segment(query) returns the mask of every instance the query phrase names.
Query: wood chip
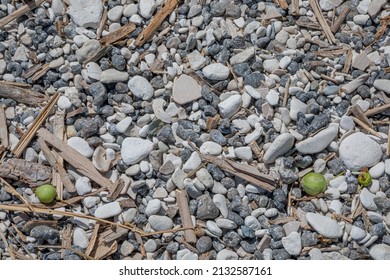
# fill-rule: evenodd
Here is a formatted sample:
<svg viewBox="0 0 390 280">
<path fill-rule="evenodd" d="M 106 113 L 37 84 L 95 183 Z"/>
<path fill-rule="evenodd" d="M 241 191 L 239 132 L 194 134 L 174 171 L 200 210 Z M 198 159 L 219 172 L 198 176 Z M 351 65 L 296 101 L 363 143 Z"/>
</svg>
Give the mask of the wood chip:
<svg viewBox="0 0 390 280">
<path fill-rule="evenodd" d="M 22 77 L 26 79 L 30 78 L 31 77 L 38 71 L 42 69 L 42 65 L 40 64 L 36 64 L 38 65 L 35 65 L 31 67 L 22 74 Z"/>
<path fill-rule="evenodd" d="M 50 68 L 49 64 L 47 63 L 48 64 L 44 64 L 41 69 L 36 72 L 31 78 L 32 81 L 34 82 L 38 81 L 41 77 L 45 75 Z"/>
<path fill-rule="evenodd" d="M 20 157 L 23 152 L 35 135 L 37 131 L 42 125 L 46 120 L 52 111 L 52 110 L 56 104 L 60 95 L 57 91 L 53 96 L 34 121 L 28 130 L 23 136 L 15 147 L 12 152 L 16 157 Z"/>
<path fill-rule="evenodd" d="M 322 13 L 318 3 L 317 0 L 309 0 L 309 3 L 312 8 L 313 11 L 325 34 L 329 42 L 329 43 L 333 44 L 337 41 L 336 40 L 331 30 Z"/>
<path fill-rule="evenodd" d="M 35 92 L 29 89 L 18 86 L 15 86 L 8 83 L 0 82 L 0 97 L 3 98 L 7 98 L 15 100 L 16 102 L 25 104 L 30 105 L 36 105 L 47 101 L 48 99 L 45 95 Z"/>
<path fill-rule="evenodd" d="M 32 0 L 34 1 L 31 1 L 27 4 L 22 6 L 22 7 L 5 17 L 0 20 L 0 29 L 3 29 L 4 26 L 9 23 L 23 15 L 25 15 L 27 12 L 32 10 L 41 5 L 46 0 Z"/>
<path fill-rule="evenodd" d="M 375 115 L 383 112 L 389 109 L 390 109 L 390 102 L 389 104 L 385 104 L 378 107 L 373 108 L 366 111 L 364 114 L 366 117 L 374 116 Z"/>
<path fill-rule="evenodd" d="M 299 0 L 292 0 L 291 3 L 291 14 L 294 16 L 298 16 L 299 14 Z"/>
<path fill-rule="evenodd" d="M 110 200 L 115 200 L 117 198 L 124 187 L 125 186 L 125 182 L 121 179 L 118 179 L 115 184 L 112 185 L 112 189 L 109 189 L 109 193 L 107 197 Z"/>
<path fill-rule="evenodd" d="M 182 191 L 178 190 L 176 192 L 176 198 L 178 206 L 182 224 L 183 227 L 193 227 L 192 221 L 188 204 L 187 194 L 186 191 Z M 190 229 L 186 230 L 185 231 L 185 241 L 194 245 L 197 240 L 194 230 Z"/>
<path fill-rule="evenodd" d="M 0 136 L 1 146 L 8 148 L 9 144 L 8 135 L 8 128 L 6 124 L 5 107 L 5 105 L 1 104 L 0 107 Z"/>
<path fill-rule="evenodd" d="M 123 26 L 119 29 L 100 39 L 100 43 L 104 46 L 107 46 L 112 44 L 124 38 L 134 31 L 136 29 L 136 25 L 133 23 L 129 23 Z"/>
<path fill-rule="evenodd" d="M 135 41 L 136 46 L 141 46 L 150 39 L 156 30 L 160 27 L 167 16 L 171 14 L 176 7 L 179 1 L 180 0 L 167 0 L 166 4 L 165 5 L 156 15 L 149 24 L 138 36 Z"/>
<path fill-rule="evenodd" d="M 338 33 L 337 32 L 342 24 L 343 24 L 346 18 L 350 11 L 350 9 L 349 5 L 345 5 L 343 9 L 337 18 L 334 22 L 331 27 L 331 31 L 334 33 Z"/>
</svg>

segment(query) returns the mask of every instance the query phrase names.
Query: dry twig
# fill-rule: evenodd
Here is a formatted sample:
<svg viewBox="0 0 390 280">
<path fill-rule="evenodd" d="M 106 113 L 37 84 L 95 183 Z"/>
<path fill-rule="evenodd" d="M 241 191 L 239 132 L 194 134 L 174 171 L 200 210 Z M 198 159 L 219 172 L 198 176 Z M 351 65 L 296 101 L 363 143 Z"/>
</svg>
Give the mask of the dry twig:
<svg viewBox="0 0 390 280">
<path fill-rule="evenodd" d="M 318 4 L 317 0 L 309 0 L 310 6 L 312 7 L 313 11 L 325 34 L 329 42 L 329 43 L 333 44 L 337 41 L 336 40 L 331 30 L 324 17 Z"/>
</svg>

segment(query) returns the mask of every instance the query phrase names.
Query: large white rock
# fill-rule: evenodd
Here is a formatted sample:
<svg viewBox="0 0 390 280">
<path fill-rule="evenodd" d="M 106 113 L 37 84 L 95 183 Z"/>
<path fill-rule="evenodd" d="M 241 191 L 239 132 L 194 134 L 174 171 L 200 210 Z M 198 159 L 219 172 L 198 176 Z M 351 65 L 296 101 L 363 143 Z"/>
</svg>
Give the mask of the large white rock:
<svg viewBox="0 0 390 280">
<path fill-rule="evenodd" d="M 123 82 L 127 81 L 129 77 L 128 73 L 123 71 L 119 71 L 115 69 L 109 69 L 102 72 L 100 78 L 100 82 L 108 84 L 110 83 L 114 83 Z"/>
<path fill-rule="evenodd" d="M 148 80 L 141 76 L 135 76 L 129 80 L 128 85 L 129 88 L 133 95 L 144 100 L 148 100 L 152 98 L 154 94 L 154 90 Z"/>
<path fill-rule="evenodd" d="M 79 137 L 72 137 L 68 139 L 67 144 L 78 152 L 84 156 L 88 158 L 92 156 L 93 154 L 93 150 L 85 140 Z"/>
<path fill-rule="evenodd" d="M 313 154 L 318 153 L 324 150 L 332 141 L 337 135 L 338 131 L 338 124 L 331 123 L 329 127 L 321 131 L 312 137 L 310 137 L 296 144 L 296 148 L 300 153 L 305 154 Z"/>
<path fill-rule="evenodd" d="M 373 259 L 378 260 L 390 260 L 390 246 L 385 244 L 376 244 L 378 245 L 374 245 L 370 250 L 369 253 Z"/>
<path fill-rule="evenodd" d="M 330 238 L 339 238 L 342 236 L 343 232 L 342 228 L 339 225 L 336 221 L 326 216 L 321 215 L 314 213 L 306 213 L 306 218 L 308 222 L 313 228 L 316 231 L 325 237 Z"/>
<path fill-rule="evenodd" d="M 152 16 L 156 8 L 156 4 L 155 0 L 141 0 L 143 1 L 139 1 L 139 7 L 140 15 L 145 18 L 148 19 Z"/>
<path fill-rule="evenodd" d="M 98 207 L 95 211 L 94 213 L 95 217 L 104 219 L 112 217 L 119 215 L 122 211 L 122 209 L 119 203 L 120 202 L 111 202 Z"/>
<path fill-rule="evenodd" d="M 149 155 L 149 154 L 153 149 L 154 144 L 151 141 L 138 138 L 131 137 L 127 137 L 122 143 L 122 147 L 121 151 L 122 159 L 123 160 L 125 164 L 130 165 L 137 163 L 147 156 Z"/>
<path fill-rule="evenodd" d="M 202 71 L 205 77 L 211 80 L 223 80 L 227 79 L 230 73 L 229 68 L 220 63 L 215 63 L 211 64 L 207 65 L 209 66 L 204 67 Z"/>
<path fill-rule="evenodd" d="M 386 79 L 378 79 L 374 81 L 374 87 L 378 90 L 384 91 L 386 93 L 390 94 L 390 80 Z"/>
<path fill-rule="evenodd" d="M 70 4 L 67 12 L 71 17 L 72 21 L 77 25 L 86 28 L 90 27 L 91 28 L 98 28 L 103 10 L 102 0 L 82 0 L 84 1 L 76 0 L 70 0 Z"/>
<path fill-rule="evenodd" d="M 343 162 L 347 168 L 353 171 L 359 171 L 363 167 L 371 167 L 378 163 L 382 156 L 382 151 L 380 145 L 373 140 L 365 134 L 361 132 L 357 132 L 345 138 L 341 143 L 339 148 L 339 152 L 340 158 Z"/>
<path fill-rule="evenodd" d="M 273 163 L 278 157 L 283 155 L 287 152 L 293 147 L 295 138 L 289 133 L 282 133 L 275 139 L 269 147 L 264 155 L 263 159 L 265 164 Z"/>
<path fill-rule="evenodd" d="M 240 108 L 242 103 L 242 97 L 239 95 L 233 95 L 231 96 L 222 102 L 218 104 L 218 107 L 222 116 L 225 118 L 229 118 L 235 114 Z"/>
</svg>

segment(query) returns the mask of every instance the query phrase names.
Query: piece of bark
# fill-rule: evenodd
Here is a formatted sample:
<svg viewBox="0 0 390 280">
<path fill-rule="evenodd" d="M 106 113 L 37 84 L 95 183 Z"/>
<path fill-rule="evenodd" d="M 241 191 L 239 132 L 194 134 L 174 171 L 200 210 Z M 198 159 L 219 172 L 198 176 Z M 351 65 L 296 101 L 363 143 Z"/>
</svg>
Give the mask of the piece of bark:
<svg viewBox="0 0 390 280">
<path fill-rule="evenodd" d="M 342 24 L 343 24 L 346 18 L 350 11 L 350 7 L 347 5 L 345 5 L 343 9 L 337 18 L 332 25 L 331 30 L 333 33 L 337 33 L 337 32 Z"/>
<path fill-rule="evenodd" d="M 331 30 L 322 13 L 318 3 L 317 0 L 309 0 L 309 3 L 312 8 L 313 11 L 325 34 L 329 42 L 329 43 L 333 44 L 337 41 L 336 40 Z"/>
<path fill-rule="evenodd" d="M 3 98 L 7 98 L 12 99 L 19 103 L 21 103 L 29 105 L 35 105 L 39 104 L 48 100 L 48 98 L 44 95 L 22 87 L 10 85 L 10 84 L 1 83 L 0 86 L 0 97 Z"/>
<path fill-rule="evenodd" d="M 2 104 L 1 106 L 0 104 L 0 136 L 1 146 L 8 148 L 9 144 L 8 135 L 8 128 L 6 124 L 5 107 L 6 106 Z"/>
<path fill-rule="evenodd" d="M 286 8 L 287 10 L 289 6 L 288 5 L 286 1 L 287 0 L 278 0 L 280 7 L 285 10 Z"/>
<path fill-rule="evenodd" d="M 80 107 L 66 114 L 66 119 L 67 119 L 71 118 L 80 114 L 87 113 L 88 109 L 87 107 Z"/>
<path fill-rule="evenodd" d="M 38 130 L 38 136 L 58 150 L 59 150 L 58 154 L 66 161 L 74 167 L 78 171 L 98 184 L 103 187 L 104 186 L 109 188 L 109 189 L 113 188 L 113 183 L 109 180 L 101 175 L 96 169 L 91 161 L 87 158 L 68 145 L 45 129 L 43 128 Z"/>
<path fill-rule="evenodd" d="M 184 191 L 177 190 L 176 193 L 176 198 L 178 205 L 180 215 L 183 228 L 184 227 L 193 227 L 193 225 L 192 221 L 188 204 L 188 200 L 186 194 L 186 192 Z M 185 240 L 189 243 L 194 244 L 197 240 L 195 233 L 192 229 L 188 229 L 184 231 L 185 233 Z"/>
<path fill-rule="evenodd" d="M 297 26 L 302 27 L 306 29 L 321 30 L 322 30 L 321 26 L 317 22 L 313 22 L 305 20 L 299 20 L 295 21 L 295 23 Z"/>
<path fill-rule="evenodd" d="M 36 64 L 38 65 L 35 65 L 31 67 L 22 74 L 22 77 L 26 79 L 27 79 L 31 77 L 37 72 L 42 69 L 42 65 L 40 64 Z"/>
<path fill-rule="evenodd" d="M 7 16 L 1 19 L 0 22 L 0 29 L 3 29 L 4 26 L 9 23 L 23 15 L 24 15 L 29 11 L 41 5 L 46 0 L 33 0 L 23 6 L 17 10 L 16 10 Z"/>
<path fill-rule="evenodd" d="M 87 247 L 85 251 L 85 254 L 90 255 L 95 246 L 98 235 L 99 229 L 100 229 L 100 225 L 99 223 L 95 223 L 91 238 L 90 239 Z"/>
<path fill-rule="evenodd" d="M 112 189 L 109 190 L 109 193 L 107 197 L 110 200 L 115 200 L 117 198 L 124 187 L 125 186 L 125 182 L 121 179 L 118 179 L 115 184 L 114 183 Z"/>
<path fill-rule="evenodd" d="M 133 23 L 129 23 L 123 26 L 119 29 L 100 39 L 100 43 L 104 46 L 110 45 L 122 39 L 127 36 L 131 33 L 136 29 L 136 25 Z"/>
<path fill-rule="evenodd" d="M 349 48 L 347 53 L 347 57 L 342 71 L 344 73 L 348 73 L 352 63 L 353 54 L 352 52 L 352 48 Z"/>
<path fill-rule="evenodd" d="M 23 152 L 35 135 L 37 130 L 39 129 L 46 120 L 51 113 L 53 108 L 55 106 L 60 95 L 58 92 L 56 92 L 34 121 L 28 130 L 23 136 L 20 140 L 15 147 L 12 152 L 16 157 L 20 157 Z"/>
<path fill-rule="evenodd" d="M 159 11 L 149 24 L 138 36 L 135 41 L 136 46 L 141 46 L 151 38 L 154 33 L 161 25 L 167 16 L 171 14 L 176 7 L 179 1 L 180 0 L 167 0 L 167 2 L 165 6 Z"/>
<path fill-rule="evenodd" d="M 298 16 L 299 14 L 299 0 L 292 0 L 291 3 L 292 1 L 291 6 L 291 14 L 294 16 Z"/>
<path fill-rule="evenodd" d="M 98 27 L 97 32 L 97 37 L 95 37 L 99 40 L 101 39 L 101 35 L 102 33 L 107 19 L 108 13 L 107 7 L 104 7 L 104 9 L 101 20 Z"/>
</svg>

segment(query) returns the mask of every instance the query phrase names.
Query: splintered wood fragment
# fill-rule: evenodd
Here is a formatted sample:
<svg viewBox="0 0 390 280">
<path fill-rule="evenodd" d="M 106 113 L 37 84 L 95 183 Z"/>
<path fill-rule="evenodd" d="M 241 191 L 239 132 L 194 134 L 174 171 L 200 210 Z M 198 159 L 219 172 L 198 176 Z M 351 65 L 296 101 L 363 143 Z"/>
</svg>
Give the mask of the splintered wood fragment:
<svg viewBox="0 0 390 280">
<path fill-rule="evenodd" d="M 83 63 L 83 66 L 86 67 L 86 65 L 90 62 L 95 62 L 99 60 L 101 58 L 106 54 L 110 52 L 112 48 L 112 46 L 110 45 L 108 45 L 101 48 L 90 57 Z"/>
<path fill-rule="evenodd" d="M 171 14 L 176 7 L 179 1 L 180 0 L 167 0 L 166 4 L 165 5 L 156 15 L 149 24 L 138 36 L 135 41 L 136 46 L 140 46 L 142 45 L 150 39 L 156 30 L 160 27 L 167 16 Z"/>
<path fill-rule="evenodd" d="M 23 136 L 15 147 L 12 152 L 16 157 L 20 157 L 23 152 L 35 135 L 37 131 L 42 125 L 46 120 L 52 111 L 52 110 L 56 104 L 58 99 L 60 95 L 58 92 L 56 92 L 34 121 L 31 126 L 28 130 Z"/>
<path fill-rule="evenodd" d="M 85 251 L 85 254 L 89 256 L 93 250 L 95 246 L 98 235 L 99 229 L 100 229 L 100 225 L 99 223 L 95 223 L 91 238 L 90 239 L 87 247 Z"/>
<path fill-rule="evenodd" d="M 3 98 L 7 98 L 12 99 L 19 103 L 23 103 L 29 105 L 36 105 L 43 102 L 47 101 L 48 99 L 45 95 L 35 92 L 29 89 L 4 83 L 0 83 L 0 97 Z"/>
<path fill-rule="evenodd" d="M 124 187 L 125 186 L 125 182 L 121 179 L 118 179 L 115 184 L 112 185 L 112 189 L 109 190 L 109 193 L 107 197 L 110 200 L 115 200 L 117 198 Z"/>
<path fill-rule="evenodd" d="M 32 81 L 35 82 L 40 79 L 43 75 L 45 75 L 50 68 L 49 64 L 47 63 L 42 66 L 42 69 L 38 70 L 31 78 Z"/>
<path fill-rule="evenodd" d="M 390 109 L 390 103 L 386 104 L 385 104 L 378 107 L 373 108 L 368 110 L 364 113 L 366 117 L 374 116 L 375 115 L 383 112 L 389 109 Z"/>
<path fill-rule="evenodd" d="M 54 117 L 53 126 L 53 134 L 57 137 L 63 140 L 64 136 L 64 119 L 65 113 L 62 111 L 57 111 Z M 63 189 L 64 185 L 60 174 L 53 166 L 53 177 L 52 182 L 55 187 L 56 185 L 58 199 L 62 200 L 63 198 Z M 53 152 L 54 157 L 57 163 L 62 166 L 59 168 L 61 168 L 65 171 L 63 167 L 63 159 L 55 152 Z M 76 191 L 74 190 L 66 188 L 68 192 L 72 193 L 72 192 Z M 68 175 L 66 177 L 69 179 Z M 72 186 L 73 188 L 73 183 Z"/>
<path fill-rule="evenodd" d="M 26 79 L 30 78 L 31 77 L 38 71 L 42 69 L 42 65 L 40 64 L 36 64 L 38 65 L 35 65 L 31 67 L 22 74 L 22 77 Z"/>
<path fill-rule="evenodd" d="M 146 256 L 146 252 L 143 241 L 140 235 L 136 233 L 135 232 L 136 241 L 138 242 L 139 246 L 140 252 L 144 258 Z"/>
<path fill-rule="evenodd" d="M 60 151 L 57 153 L 66 161 L 82 174 L 98 184 L 103 187 L 113 188 L 113 183 L 109 180 L 101 175 L 96 169 L 91 161 L 69 146 L 60 139 L 56 137 L 47 130 L 43 128 L 38 130 L 38 135 L 45 141 Z"/>
<path fill-rule="evenodd" d="M 133 23 L 129 23 L 123 26 L 119 29 L 100 39 L 100 43 L 104 46 L 110 45 L 122 39 L 127 36 L 131 33 L 136 29 L 136 25 Z"/>
<path fill-rule="evenodd" d="M 364 113 L 360 106 L 356 104 L 357 105 L 354 105 L 349 108 L 350 112 L 352 112 L 353 115 L 362 122 L 364 123 L 371 128 L 373 128 L 373 127 L 367 116 Z"/>
<path fill-rule="evenodd" d="M 45 142 L 41 137 L 37 141 L 45 157 L 52 167 L 57 171 L 61 181 L 67 191 L 72 194 L 76 192 L 75 186 L 74 186 L 69 177 L 61 162 L 56 159 Z"/>
<path fill-rule="evenodd" d="M 352 117 L 352 118 L 356 124 L 357 124 L 369 132 L 373 135 L 374 135 L 382 139 L 383 137 L 377 132 L 371 128 L 362 121 L 355 117 Z"/>
<path fill-rule="evenodd" d="M 318 23 L 317 22 L 313 22 L 305 20 L 298 20 L 294 22 L 297 24 L 295 25 L 308 29 L 319 30 L 323 30 L 322 29 Z"/>
<path fill-rule="evenodd" d="M 352 62 L 353 55 L 352 48 L 348 48 L 350 49 L 348 50 L 346 60 L 343 68 L 342 73 L 349 73 L 349 70 L 351 66 Z"/>
<path fill-rule="evenodd" d="M 309 3 L 312 8 L 313 11 L 325 34 L 329 42 L 329 43 L 333 44 L 337 41 L 336 40 L 331 30 L 322 13 L 318 3 L 317 0 L 309 0 Z"/>
<path fill-rule="evenodd" d="M 108 13 L 107 7 L 104 7 L 104 9 L 101 20 L 98 27 L 97 32 L 97 37 L 96 37 L 99 41 L 101 38 L 101 36 L 107 19 Z"/>
<path fill-rule="evenodd" d="M 284 96 L 282 104 L 282 107 L 286 107 L 287 105 L 289 95 L 289 91 L 291 80 L 289 76 L 286 84 Z"/>
<path fill-rule="evenodd" d="M 5 112 L 4 107 L 5 109 L 5 105 L 1 104 L 3 105 L 0 105 L 0 137 L 1 145 L 6 148 L 8 148 L 9 144 L 8 135 L 8 128 L 6 124 L 6 119 Z"/>
<path fill-rule="evenodd" d="M 22 7 L 5 17 L 0 20 L 0 29 L 3 29 L 4 26 L 9 23 L 23 15 L 24 15 L 29 11 L 41 5 L 46 0 L 34 0 L 23 6 Z"/>
<path fill-rule="evenodd" d="M 98 245 L 92 253 L 91 251 L 91 257 L 95 258 L 93 259 L 100 260 L 105 259 L 116 252 L 118 249 L 118 245 L 117 241 L 106 242 L 103 240 L 105 239 L 100 236 L 99 235 L 98 241 Z"/>
<path fill-rule="evenodd" d="M 331 47 L 320 49 L 319 51 L 315 52 L 315 55 L 323 57 L 339 57 L 339 56 L 344 54 L 346 50 L 346 48 L 344 47 L 337 46 L 335 47 Z"/>
<path fill-rule="evenodd" d="M 218 114 L 214 115 L 216 116 L 211 117 L 207 117 L 206 122 L 206 129 L 209 133 L 213 128 L 217 127 L 221 118 L 222 117 Z"/>
<path fill-rule="evenodd" d="M 104 241 L 108 243 L 109 242 L 120 239 L 128 234 L 129 230 L 128 229 L 118 228 L 108 228 L 108 229 L 100 235 L 103 237 Z"/>
<path fill-rule="evenodd" d="M 294 221 L 297 219 L 294 217 L 281 217 L 283 218 L 278 218 L 274 220 L 269 220 L 269 223 L 272 224 L 276 225 L 285 224 L 292 221 Z"/>
<path fill-rule="evenodd" d="M 343 24 L 346 18 L 350 11 L 350 7 L 347 5 L 345 5 L 343 9 L 337 18 L 332 25 L 331 30 L 333 33 L 337 33 L 337 32 L 342 24 Z"/>
<path fill-rule="evenodd" d="M 87 107 L 80 107 L 66 114 L 66 119 L 68 119 L 83 113 L 85 113 L 89 110 L 88 109 Z"/>
<path fill-rule="evenodd" d="M 278 0 L 280 7 L 285 10 L 286 9 L 288 9 L 288 5 L 286 1 L 287 0 Z"/>
<path fill-rule="evenodd" d="M 256 141 L 253 141 L 249 144 L 248 145 L 251 149 L 253 153 L 256 158 L 262 158 L 263 154 L 262 155 L 262 150 L 259 146 Z"/>
<path fill-rule="evenodd" d="M 176 198 L 183 227 L 193 227 L 193 225 L 192 221 L 188 204 L 188 200 L 186 194 L 186 192 L 184 191 L 177 190 L 176 193 Z M 188 230 L 185 230 L 185 238 L 186 242 L 194 244 L 197 240 L 194 230 L 190 229 L 186 229 Z"/>
<path fill-rule="evenodd" d="M 235 175 L 249 182 L 270 192 L 271 192 L 275 189 L 276 181 L 270 176 L 263 174 L 256 168 L 252 166 L 236 163 L 232 161 L 227 159 L 223 159 L 213 156 L 209 155 L 205 155 L 200 153 L 201 158 L 205 161 L 216 165 L 223 170 Z"/>
<path fill-rule="evenodd" d="M 19 200 L 28 207 L 28 209 L 34 212 L 34 211 L 32 207 L 28 201 L 18 192 L 16 191 L 12 185 L 7 182 L 7 181 L 0 177 L 0 182 L 2 186 L 3 186 L 5 191 L 19 198 Z"/>
<path fill-rule="evenodd" d="M 299 14 L 299 0 L 292 0 L 291 7 L 291 14 L 294 16 L 298 16 Z"/>
</svg>

